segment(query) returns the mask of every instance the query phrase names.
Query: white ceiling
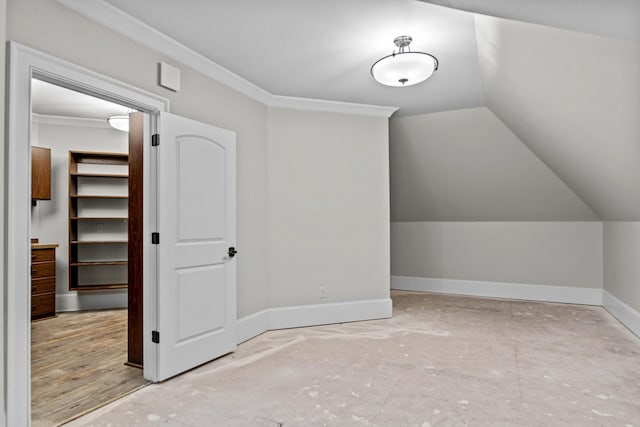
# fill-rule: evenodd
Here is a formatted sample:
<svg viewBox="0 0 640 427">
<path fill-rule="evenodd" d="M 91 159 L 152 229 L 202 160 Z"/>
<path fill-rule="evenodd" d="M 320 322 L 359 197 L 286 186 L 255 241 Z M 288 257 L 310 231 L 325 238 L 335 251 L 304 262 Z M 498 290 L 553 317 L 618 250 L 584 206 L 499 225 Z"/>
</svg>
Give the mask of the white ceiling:
<svg viewBox="0 0 640 427">
<path fill-rule="evenodd" d="M 98 15 L 109 15 L 113 24 L 114 13 L 131 31 L 121 30 L 128 38 L 157 32 L 157 50 L 169 46 L 167 56 L 181 66 L 171 43 L 163 44 L 164 34 L 274 95 L 279 95 L 401 107 L 398 114 L 405 115 L 485 106 L 602 220 L 638 220 L 640 216 L 640 159 L 638 154 L 640 99 L 637 95 L 640 84 L 640 0 L 431 0 L 238 0 L 232 1 L 178 0 L 57 0 L 101 23 Z M 406 33 L 414 37 L 413 49 L 431 53 L 439 57 L 441 66 L 435 75 L 422 84 L 406 88 L 389 88 L 376 84 L 369 75 L 370 64 L 391 52 L 393 37 Z M 562 220 L 576 220 L 575 215 L 568 215 Z"/>
<path fill-rule="evenodd" d="M 471 0 L 420 0 L 426 2 L 491 16 L 510 19 L 610 37 L 631 40 L 640 40 L 640 1 L 636 0 L 485 0 L 481 1 Z"/>
<path fill-rule="evenodd" d="M 413 0 L 255 0 L 213 1 L 197 0 L 175 1 L 140 0 L 133 2 L 126 0 L 105 0 L 109 3 L 271 93 L 278 95 L 400 107 L 399 114 L 414 114 L 485 105 L 477 57 L 473 14 Z M 430 53 L 439 58 L 440 67 L 433 77 L 420 85 L 404 88 L 390 88 L 376 83 L 370 75 L 370 67 L 376 60 L 394 51 L 393 38 L 405 34 L 413 36 L 412 49 Z"/>
<path fill-rule="evenodd" d="M 37 114 L 81 118 L 103 119 L 106 120 L 109 116 L 127 114 L 128 110 L 126 107 L 88 95 L 58 86 L 36 79 L 32 79 L 32 86 L 31 90 L 32 100 L 32 111 Z"/>
<path fill-rule="evenodd" d="M 116 8 L 274 95 L 389 106 L 401 108 L 395 115 L 407 115 L 452 110 L 486 105 L 477 49 L 475 13 L 483 14 L 620 38 L 640 40 L 640 0 L 488 0 L 481 2 L 466 0 L 239 0 L 232 1 L 177 0 L 93 0 L 97 3 Z M 438 57 L 441 67 L 430 79 L 418 85 L 404 88 L 391 88 L 378 84 L 371 78 L 369 70 L 372 63 L 394 50 L 393 38 L 409 33 L 413 38 L 412 49 L 430 53 Z M 67 104 L 56 114 L 66 115 Z"/>
</svg>

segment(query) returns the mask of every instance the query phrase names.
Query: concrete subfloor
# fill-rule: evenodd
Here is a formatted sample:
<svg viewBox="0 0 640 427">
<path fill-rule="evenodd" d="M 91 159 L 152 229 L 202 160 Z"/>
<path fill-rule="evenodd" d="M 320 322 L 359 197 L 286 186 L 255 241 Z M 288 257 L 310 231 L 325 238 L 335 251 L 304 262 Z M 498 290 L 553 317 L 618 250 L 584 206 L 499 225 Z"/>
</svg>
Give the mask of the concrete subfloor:
<svg viewBox="0 0 640 427">
<path fill-rule="evenodd" d="M 161 384 L 152 385 L 73 422 L 69 426 L 297 426 L 633 426 L 640 427 L 640 340 L 600 307 L 490 299 L 411 292 L 393 292 L 394 315 L 391 319 L 267 332 L 239 346 L 236 352 Z"/>
</svg>

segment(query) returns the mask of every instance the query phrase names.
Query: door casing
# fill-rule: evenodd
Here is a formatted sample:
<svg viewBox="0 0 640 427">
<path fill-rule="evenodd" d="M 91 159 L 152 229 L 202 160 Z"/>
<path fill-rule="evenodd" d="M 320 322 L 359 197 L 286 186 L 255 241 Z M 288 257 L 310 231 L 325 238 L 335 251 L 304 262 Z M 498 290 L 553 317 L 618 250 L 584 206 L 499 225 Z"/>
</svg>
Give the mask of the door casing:
<svg viewBox="0 0 640 427">
<path fill-rule="evenodd" d="M 30 144 L 29 134 L 31 109 L 30 90 L 32 77 L 150 113 L 169 111 L 169 99 L 142 90 L 76 65 L 14 42 L 9 42 L 9 78 L 7 112 L 7 147 L 5 156 L 5 210 L 6 214 L 5 243 L 5 270 L 6 290 L 4 302 L 5 324 L 5 341 L 6 425 L 30 425 L 30 318 L 29 314 L 30 246 Z M 151 345 L 151 332 L 156 326 L 155 287 L 155 252 L 150 242 L 145 240 L 143 265 L 144 279 L 144 377 L 153 380 L 156 375 L 155 351 L 146 351 Z M 143 232 L 148 236 L 154 226 L 153 196 L 150 191 L 150 178 L 155 169 L 152 163 L 149 138 L 155 128 L 155 114 L 148 114 L 145 123 L 146 128 L 143 161 L 145 173 L 143 181 L 144 194 L 143 207 L 144 211 Z"/>
</svg>

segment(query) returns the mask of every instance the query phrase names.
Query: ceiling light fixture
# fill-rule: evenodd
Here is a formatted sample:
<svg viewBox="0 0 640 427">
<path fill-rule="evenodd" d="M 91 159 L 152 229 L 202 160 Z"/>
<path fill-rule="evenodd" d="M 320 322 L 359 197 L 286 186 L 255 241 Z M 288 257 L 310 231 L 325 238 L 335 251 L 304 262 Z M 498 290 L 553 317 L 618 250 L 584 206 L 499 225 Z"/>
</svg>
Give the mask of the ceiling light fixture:
<svg viewBox="0 0 640 427">
<path fill-rule="evenodd" d="M 109 125 L 113 128 L 121 131 L 128 132 L 129 130 L 129 115 L 116 115 L 108 118 L 107 121 Z"/>
<path fill-rule="evenodd" d="M 438 68 L 439 63 L 437 58 L 430 54 L 422 52 L 411 52 L 409 46 L 412 41 L 412 37 L 407 35 L 395 37 L 394 43 L 398 48 L 398 52 L 394 52 L 390 55 L 384 57 L 375 62 L 371 68 L 371 74 L 375 80 L 384 85 L 396 87 L 401 87 L 415 85 L 429 78 Z"/>
</svg>

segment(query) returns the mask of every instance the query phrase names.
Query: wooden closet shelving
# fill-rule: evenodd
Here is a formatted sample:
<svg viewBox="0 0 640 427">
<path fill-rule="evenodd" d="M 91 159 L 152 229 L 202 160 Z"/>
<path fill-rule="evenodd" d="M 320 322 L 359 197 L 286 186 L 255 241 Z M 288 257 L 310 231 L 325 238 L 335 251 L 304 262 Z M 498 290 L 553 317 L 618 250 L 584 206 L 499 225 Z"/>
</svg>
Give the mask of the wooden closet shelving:
<svg viewBox="0 0 640 427">
<path fill-rule="evenodd" d="M 69 289 L 81 291 L 127 288 L 128 242 L 128 155 L 123 153 L 114 153 L 69 151 Z"/>
</svg>

